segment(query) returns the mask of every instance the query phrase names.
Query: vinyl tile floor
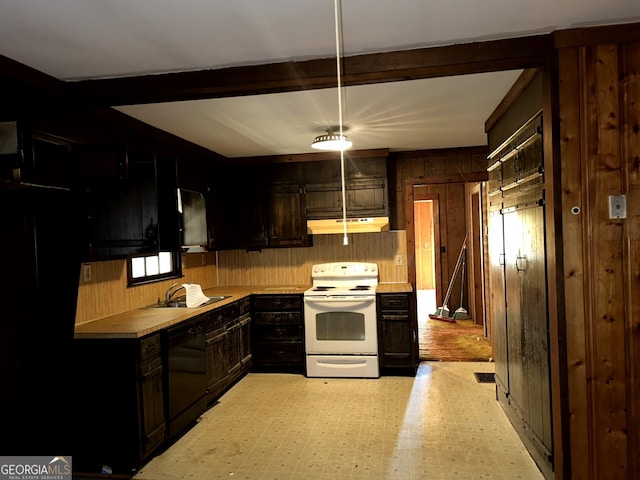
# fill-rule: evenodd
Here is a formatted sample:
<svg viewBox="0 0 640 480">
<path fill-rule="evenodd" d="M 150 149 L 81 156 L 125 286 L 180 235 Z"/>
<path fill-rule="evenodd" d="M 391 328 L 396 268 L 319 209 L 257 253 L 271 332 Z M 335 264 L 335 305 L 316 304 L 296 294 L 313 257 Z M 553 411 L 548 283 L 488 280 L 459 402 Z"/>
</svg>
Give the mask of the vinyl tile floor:
<svg viewBox="0 0 640 480">
<path fill-rule="evenodd" d="M 385 376 L 375 379 L 307 378 L 303 375 L 250 373 L 219 399 L 186 434 L 165 451 L 154 458 L 135 475 L 135 480 L 220 479 L 249 480 L 303 480 L 382 479 L 423 480 L 467 479 L 542 480 L 542 475 L 529 455 L 495 398 L 495 384 L 478 383 L 473 372 L 494 372 L 494 364 L 481 362 L 422 362 L 415 377 Z"/>
</svg>

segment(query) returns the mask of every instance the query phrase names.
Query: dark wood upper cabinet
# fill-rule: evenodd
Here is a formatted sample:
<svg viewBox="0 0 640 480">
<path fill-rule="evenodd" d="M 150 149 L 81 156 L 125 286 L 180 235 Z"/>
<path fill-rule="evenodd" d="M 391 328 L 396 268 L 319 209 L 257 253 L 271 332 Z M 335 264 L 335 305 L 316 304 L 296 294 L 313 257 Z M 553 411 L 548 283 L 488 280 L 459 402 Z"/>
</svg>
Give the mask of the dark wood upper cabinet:
<svg viewBox="0 0 640 480">
<path fill-rule="evenodd" d="M 71 150 L 73 142 L 42 132 L 32 131 L 27 121 L 15 121 L 0 121 L 0 177 L 6 181 L 22 184 L 70 189 L 71 185 Z"/>
<path fill-rule="evenodd" d="M 386 176 L 367 179 L 350 179 L 345 181 L 346 216 L 350 218 L 363 217 L 376 217 L 388 215 L 388 190 Z M 341 182 L 311 182 L 306 185 L 307 219 L 319 219 L 336 218 L 342 216 L 343 199 Z"/>
<path fill-rule="evenodd" d="M 215 244 L 217 249 L 255 249 L 310 246 L 310 238 L 307 232 L 305 208 L 306 209 L 304 185 L 297 183 L 274 183 L 269 181 L 269 174 L 261 170 L 250 180 L 238 174 L 228 173 L 224 176 L 225 182 L 213 187 L 216 207 L 216 215 L 214 227 Z"/>
<path fill-rule="evenodd" d="M 273 185 L 268 192 L 268 202 L 269 206 L 268 217 L 269 224 L 268 231 L 268 243 L 270 247 L 310 246 L 310 240 L 307 230 L 306 222 L 304 185 L 296 184 L 290 185 Z"/>
<path fill-rule="evenodd" d="M 124 256 L 132 254 L 154 253 L 160 250 L 175 250 L 179 248 L 175 170 L 175 157 L 159 155 L 150 147 L 118 142 L 110 142 L 102 144 L 77 146 L 75 150 L 78 176 L 76 180 L 83 212 L 82 222 L 85 227 L 84 257 L 89 259 Z"/>
</svg>

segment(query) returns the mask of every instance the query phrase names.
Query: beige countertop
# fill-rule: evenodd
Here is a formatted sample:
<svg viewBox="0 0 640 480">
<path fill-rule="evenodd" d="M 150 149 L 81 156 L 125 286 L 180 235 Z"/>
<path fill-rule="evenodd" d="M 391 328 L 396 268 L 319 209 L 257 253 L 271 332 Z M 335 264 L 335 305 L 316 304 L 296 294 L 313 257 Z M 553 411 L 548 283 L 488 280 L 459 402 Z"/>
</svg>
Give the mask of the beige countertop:
<svg viewBox="0 0 640 480">
<path fill-rule="evenodd" d="M 385 283 L 383 282 L 378 284 L 376 291 L 378 293 L 408 293 L 413 292 L 412 284 L 408 283 Z"/>
<path fill-rule="evenodd" d="M 145 307 L 76 325 L 74 339 L 115 339 L 140 338 L 179 323 L 195 316 L 224 306 L 251 295 L 260 294 L 302 294 L 311 285 L 275 286 L 223 287 L 214 287 L 203 291 L 208 296 L 227 295 L 229 297 L 213 304 L 195 308 L 155 308 Z M 412 286 L 407 283 L 380 283 L 377 288 L 377 293 L 400 293 L 412 291 Z"/>
<path fill-rule="evenodd" d="M 179 323 L 195 316 L 227 305 L 253 294 L 301 294 L 311 286 L 263 286 L 241 287 L 216 287 L 204 290 L 206 296 L 228 295 L 229 297 L 213 304 L 195 308 L 155 308 L 145 307 L 90 321 L 75 326 L 74 338 L 79 339 L 87 338 L 94 339 L 114 339 L 139 338 Z"/>
</svg>

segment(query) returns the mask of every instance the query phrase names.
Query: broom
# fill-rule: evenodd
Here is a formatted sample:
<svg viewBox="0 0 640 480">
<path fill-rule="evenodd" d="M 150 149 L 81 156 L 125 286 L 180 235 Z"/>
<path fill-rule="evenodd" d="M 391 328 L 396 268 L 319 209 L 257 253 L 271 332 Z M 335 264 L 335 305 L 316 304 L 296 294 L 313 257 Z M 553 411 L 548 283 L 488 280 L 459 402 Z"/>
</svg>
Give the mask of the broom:
<svg viewBox="0 0 640 480">
<path fill-rule="evenodd" d="M 466 255 L 466 244 L 463 250 L 462 260 L 462 264 L 461 271 L 462 269 L 461 280 L 461 291 L 460 306 L 454 313 L 452 317 L 455 320 L 465 320 L 470 318 L 466 309 L 463 308 L 463 303 L 465 283 L 465 277 Z"/>
<path fill-rule="evenodd" d="M 451 315 L 450 311 L 447 305 L 450 299 L 454 285 L 462 265 L 466 251 L 466 241 L 467 237 L 465 234 L 465 238 L 457 260 L 456 266 L 447 290 L 442 307 L 437 308 L 434 314 L 429 314 L 429 318 L 436 320 L 446 321 L 454 324 L 456 321 Z"/>
</svg>

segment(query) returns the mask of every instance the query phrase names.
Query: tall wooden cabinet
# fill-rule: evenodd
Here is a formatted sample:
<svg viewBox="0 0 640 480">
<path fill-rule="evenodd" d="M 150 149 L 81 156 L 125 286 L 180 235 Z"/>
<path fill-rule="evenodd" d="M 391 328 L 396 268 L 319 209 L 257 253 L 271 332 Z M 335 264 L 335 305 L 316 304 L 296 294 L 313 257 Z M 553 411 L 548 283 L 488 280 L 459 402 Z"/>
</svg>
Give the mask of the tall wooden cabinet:
<svg viewBox="0 0 640 480">
<path fill-rule="evenodd" d="M 538 111 L 526 121 L 513 129 L 511 135 L 501 132 L 489 156 L 489 175 L 488 190 L 489 218 L 488 225 L 494 349 L 497 397 L 533 457 L 547 478 L 553 477 L 553 451 L 547 299 L 546 293 L 545 202 L 542 138 L 542 114 Z M 513 124 L 513 115 L 505 122 Z"/>
</svg>

